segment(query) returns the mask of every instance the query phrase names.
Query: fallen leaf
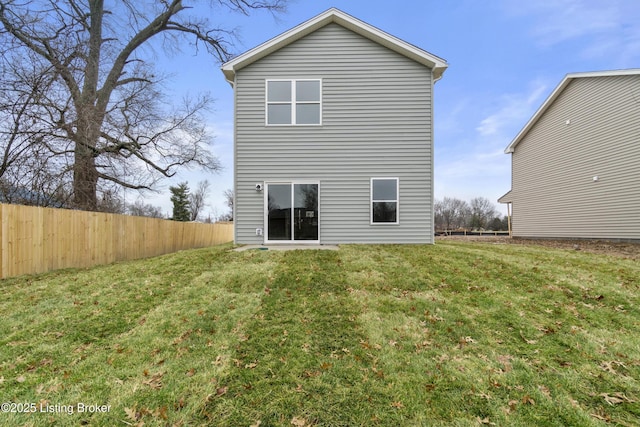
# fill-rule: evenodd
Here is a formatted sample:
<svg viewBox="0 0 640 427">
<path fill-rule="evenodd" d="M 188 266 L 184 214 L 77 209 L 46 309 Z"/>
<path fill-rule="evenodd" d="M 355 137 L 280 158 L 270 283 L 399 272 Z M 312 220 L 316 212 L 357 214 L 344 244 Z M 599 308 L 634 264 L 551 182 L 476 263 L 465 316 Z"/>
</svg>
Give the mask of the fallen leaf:
<svg viewBox="0 0 640 427">
<path fill-rule="evenodd" d="M 291 424 L 297 427 L 303 427 L 307 426 L 307 422 L 306 419 L 303 418 L 293 417 L 292 421 L 291 419 Z"/>
<path fill-rule="evenodd" d="M 174 404 L 174 408 L 177 410 L 184 408 L 185 404 L 184 398 L 180 398 L 180 400 L 176 403 Z"/>
<path fill-rule="evenodd" d="M 125 407 L 124 410 L 126 414 L 128 419 L 132 421 L 137 421 L 140 419 L 141 415 L 137 410 L 135 404 L 133 408 L 129 408 Z"/>
<path fill-rule="evenodd" d="M 486 425 L 493 425 L 495 426 L 496 424 L 492 422 L 491 423 L 488 417 L 482 419 L 479 417 L 477 417 L 477 420 L 479 424 Z"/>
<path fill-rule="evenodd" d="M 192 377 L 195 373 L 195 370 L 196 369 L 192 368 L 190 370 L 186 372 L 186 376 L 188 377 Z"/>
<path fill-rule="evenodd" d="M 259 365 L 255 362 L 254 362 L 247 364 L 243 367 L 246 369 L 253 369 L 257 367 Z"/>
<path fill-rule="evenodd" d="M 525 395 L 522 399 L 522 403 L 524 404 L 535 405 L 535 401 L 528 395 Z"/>
<path fill-rule="evenodd" d="M 519 331 L 520 333 L 521 338 L 528 344 L 536 344 L 537 342 L 537 340 L 530 340 L 526 338 L 525 337 L 522 332 L 523 331 Z"/>
<path fill-rule="evenodd" d="M 321 375 L 323 374 L 319 371 L 312 371 L 306 370 L 303 372 L 303 376 L 306 378 L 313 378 Z"/>
<path fill-rule="evenodd" d="M 24 376 L 20 376 L 16 378 L 16 380 L 18 383 L 22 383 L 26 381 L 26 378 Z"/>
<path fill-rule="evenodd" d="M 603 393 L 599 395 L 599 396 L 603 397 L 606 402 L 610 405 L 614 405 L 622 403 L 633 403 L 636 401 L 627 397 L 627 396 L 620 392 L 617 392 L 612 395 L 608 393 Z"/>
<path fill-rule="evenodd" d="M 401 409 L 405 407 L 404 406 L 402 402 L 398 401 L 391 403 L 391 406 L 397 409 Z"/>
<path fill-rule="evenodd" d="M 167 412 L 167 408 L 166 406 L 162 406 L 154 411 L 152 415 L 156 418 L 161 418 L 159 419 L 167 420 L 168 418 Z"/>
<path fill-rule="evenodd" d="M 549 397 L 551 396 L 549 388 L 543 385 L 538 385 L 538 390 L 546 396 Z"/>
<path fill-rule="evenodd" d="M 162 378 L 164 374 L 162 373 L 156 373 L 151 376 L 148 380 L 142 382 L 146 385 L 153 389 L 158 389 L 162 388 Z"/>
<path fill-rule="evenodd" d="M 590 416 L 603 421 L 608 422 L 610 421 L 610 417 L 608 416 L 602 416 L 598 414 L 592 413 Z"/>
<path fill-rule="evenodd" d="M 224 386 L 226 387 L 221 387 L 216 389 L 216 395 L 218 396 L 222 396 L 226 394 L 228 390 L 228 387 Z"/>
</svg>

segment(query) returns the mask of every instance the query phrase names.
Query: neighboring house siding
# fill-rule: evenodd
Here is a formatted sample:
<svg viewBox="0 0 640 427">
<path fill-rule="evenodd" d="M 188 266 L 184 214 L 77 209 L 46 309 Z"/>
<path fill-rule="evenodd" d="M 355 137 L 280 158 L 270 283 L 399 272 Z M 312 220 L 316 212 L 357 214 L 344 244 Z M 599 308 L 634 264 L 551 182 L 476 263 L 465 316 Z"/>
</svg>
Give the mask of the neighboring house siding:
<svg viewBox="0 0 640 427">
<path fill-rule="evenodd" d="M 236 177 L 236 243 L 262 243 L 263 238 L 255 235 L 255 228 L 264 226 L 264 194 L 255 191 L 255 183 L 282 180 L 318 180 L 320 184 L 320 243 L 433 243 L 432 214 L 433 175 L 432 168 L 432 74 L 430 69 L 352 32 L 337 24 L 330 24 L 238 71 L 236 75 L 236 145 L 235 159 Z M 322 126 L 265 127 L 265 79 L 305 79 L 322 78 Z M 370 181 L 371 177 L 395 177 L 400 179 L 399 225 L 370 225 Z"/>
<path fill-rule="evenodd" d="M 512 159 L 512 190 L 510 196 L 513 203 L 513 235 L 524 237 L 640 239 L 640 75 L 577 78 L 570 83 L 515 148 Z"/>
</svg>

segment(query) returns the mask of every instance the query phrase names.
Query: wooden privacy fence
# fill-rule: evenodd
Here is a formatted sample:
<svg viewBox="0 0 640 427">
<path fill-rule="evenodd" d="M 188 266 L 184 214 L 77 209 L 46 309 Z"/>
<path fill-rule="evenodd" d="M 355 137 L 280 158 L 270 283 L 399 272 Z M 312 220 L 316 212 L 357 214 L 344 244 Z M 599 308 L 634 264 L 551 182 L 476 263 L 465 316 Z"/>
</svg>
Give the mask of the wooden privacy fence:
<svg viewBox="0 0 640 427">
<path fill-rule="evenodd" d="M 222 244 L 233 240 L 233 223 L 208 224 L 179 222 L 159 219 L 92 212 L 0 204 L 0 259 L 0 278 L 44 272 L 62 268 L 82 268 L 115 262 L 156 256 L 181 250 Z"/>
</svg>

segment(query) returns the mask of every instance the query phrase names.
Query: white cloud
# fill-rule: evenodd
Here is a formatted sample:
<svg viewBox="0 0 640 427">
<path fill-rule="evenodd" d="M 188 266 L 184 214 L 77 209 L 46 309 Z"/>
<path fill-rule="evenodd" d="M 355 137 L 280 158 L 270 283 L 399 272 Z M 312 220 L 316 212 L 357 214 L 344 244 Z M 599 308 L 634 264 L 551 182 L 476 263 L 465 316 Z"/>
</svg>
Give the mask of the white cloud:
<svg viewBox="0 0 640 427">
<path fill-rule="evenodd" d="M 523 10 L 528 10 L 539 18 L 532 31 L 542 43 L 552 45 L 571 39 L 593 34 L 602 34 L 617 30 L 621 18 L 619 14 L 619 9 L 614 2 L 609 1 L 605 2 L 600 1 L 596 2 L 585 0 L 556 0 L 551 2 L 526 2 Z"/>
<path fill-rule="evenodd" d="M 518 17 L 523 16 L 532 18 L 530 33 L 541 47 L 550 47 L 575 40 L 586 41 L 577 52 L 582 57 L 591 59 L 608 58 L 614 60 L 618 66 L 627 66 L 635 62 L 640 54 L 640 2 L 633 0 L 564 0 L 523 2 L 519 0 L 505 0 L 503 4 L 508 15 Z"/>
<path fill-rule="evenodd" d="M 481 120 L 476 130 L 481 137 L 504 140 L 506 138 L 515 136 L 514 129 L 519 126 L 522 127 L 538 106 L 542 103 L 543 97 L 548 91 L 548 85 L 540 81 L 535 81 L 530 85 L 530 89 L 527 93 L 521 94 L 508 94 L 501 97 L 500 105 L 499 109 Z"/>
<path fill-rule="evenodd" d="M 447 139 L 455 139 L 456 135 L 448 135 L 437 143 L 444 147 L 436 152 L 435 177 L 435 198 L 454 197 L 466 200 L 479 196 L 488 198 L 494 202 L 509 190 L 511 177 L 511 157 L 504 154 L 504 149 L 540 106 L 549 91 L 549 85 L 541 80 L 534 80 L 529 84 L 527 92 L 506 94 L 496 98 L 493 109 L 483 118 L 479 119 L 476 126 L 471 128 L 464 141 L 456 141 L 455 152 L 448 148 Z"/>
</svg>

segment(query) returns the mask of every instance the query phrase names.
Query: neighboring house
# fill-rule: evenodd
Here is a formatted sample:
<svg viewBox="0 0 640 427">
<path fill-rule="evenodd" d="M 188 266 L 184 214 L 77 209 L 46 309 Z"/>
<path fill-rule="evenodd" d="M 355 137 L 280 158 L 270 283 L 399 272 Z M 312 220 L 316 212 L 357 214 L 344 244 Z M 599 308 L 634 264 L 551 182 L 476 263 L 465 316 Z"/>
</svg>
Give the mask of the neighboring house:
<svg viewBox="0 0 640 427">
<path fill-rule="evenodd" d="M 433 86 L 448 66 L 444 60 L 335 9 L 331 9 L 224 64 L 221 69 L 235 91 L 234 225 L 236 243 L 249 244 L 285 243 L 433 243 Z"/>
<path fill-rule="evenodd" d="M 512 190 L 500 198 L 499 202 L 512 204 L 512 235 L 518 237 L 551 238 L 588 238 L 633 240 L 640 239 L 640 69 L 568 74 L 505 150 L 512 155 Z"/>
</svg>

